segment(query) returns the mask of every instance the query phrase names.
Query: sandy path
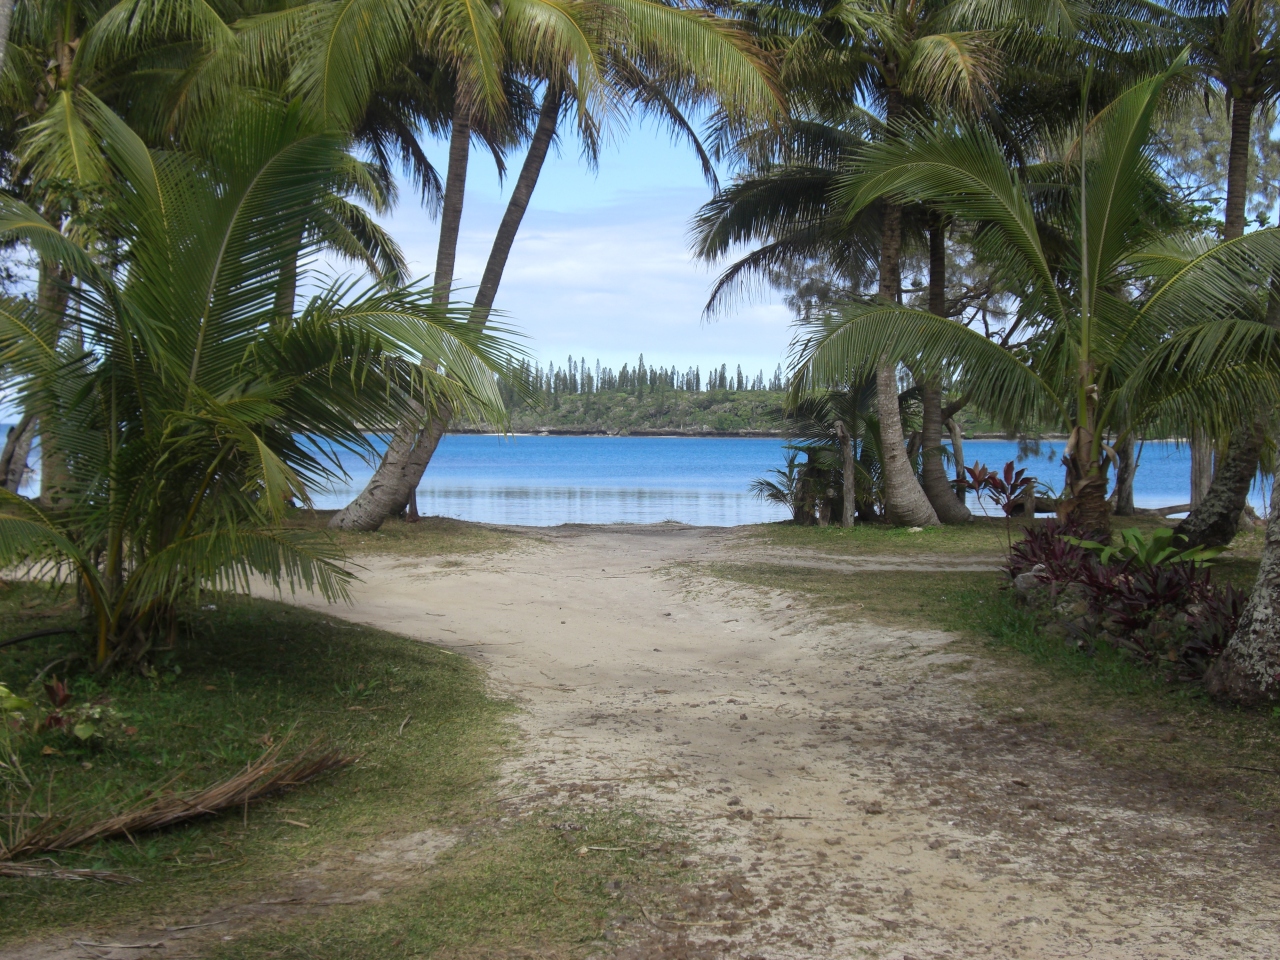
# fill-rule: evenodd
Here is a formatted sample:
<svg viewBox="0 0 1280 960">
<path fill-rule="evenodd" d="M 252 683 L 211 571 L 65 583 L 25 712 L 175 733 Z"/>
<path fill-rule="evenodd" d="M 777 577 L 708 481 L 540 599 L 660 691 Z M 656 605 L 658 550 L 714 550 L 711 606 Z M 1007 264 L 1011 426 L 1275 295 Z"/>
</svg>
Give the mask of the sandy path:
<svg viewBox="0 0 1280 960">
<path fill-rule="evenodd" d="M 695 831 L 707 882 L 689 895 L 688 909 L 720 925 L 682 926 L 645 919 L 637 902 L 622 899 L 616 926 L 621 957 L 1077 957 L 1103 958 L 1280 956 L 1277 851 L 1270 833 L 1199 812 L 1039 738 L 1024 724 L 980 716 L 969 691 L 976 673 L 984 669 L 945 649 L 946 635 L 879 627 L 821 627 L 799 602 L 701 578 L 675 563 L 734 557 L 733 535 L 726 531 L 659 526 L 559 529 L 510 553 L 454 561 L 370 558 L 353 609 L 331 613 L 457 649 L 482 662 L 497 687 L 524 699 L 527 750 L 510 768 L 509 794 L 533 794 L 518 803 L 635 801 Z"/>
</svg>

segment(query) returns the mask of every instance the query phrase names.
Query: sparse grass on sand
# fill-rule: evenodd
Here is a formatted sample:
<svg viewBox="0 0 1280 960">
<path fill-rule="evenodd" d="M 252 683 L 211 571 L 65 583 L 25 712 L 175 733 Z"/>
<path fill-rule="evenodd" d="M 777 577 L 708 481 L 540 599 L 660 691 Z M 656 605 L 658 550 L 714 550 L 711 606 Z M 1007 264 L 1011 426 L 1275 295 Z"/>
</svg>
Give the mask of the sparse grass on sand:
<svg viewBox="0 0 1280 960">
<path fill-rule="evenodd" d="M 1031 522 L 1017 517 L 1007 522 L 1003 517 L 986 517 L 979 515 L 970 524 L 916 528 L 890 527 L 877 524 L 858 524 L 851 528 L 799 526 L 789 522 L 762 524 L 741 528 L 747 538 L 770 547 L 804 549 L 834 555 L 863 556 L 907 556 L 921 554 L 940 556 L 983 556 L 1002 557 L 1007 553 L 1009 538 L 1017 542 L 1028 523 L 1043 524 L 1047 518 L 1042 516 Z M 1258 530 L 1239 535 L 1233 543 L 1229 558 L 1259 559 L 1264 535 Z M 1112 520 L 1114 531 L 1135 528 L 1145 533 L 1159 528 L 1173 526 L 1175 522 L 1146 517 L 1117 517 Z"/>
<path fill-rule="evenodd" d="M 376 531 L 369 532 L 340 530 L 328 531 L 327 525 L 335 510 L 302 511 L 298 510 L 289 520 L 293 525 L 327 531 L 347 553 L 354 556 L 374 554 L 411 556 L 427 558 L 445 555 L 469 555 L 510 550 L 527 541 L 532 534 L 524 534 L 483 524 L 471 523 L 439 516 L 423 517 L 418 523 L 409 523 L 397 518 L 389 519 Z"/>
<path fill-rule="evenodd" d="M 976 688 L 985 705 L 1020 722 L 1045 724 L 1067 743 L 1084 749 L 1105 763 L 1123 766 L 1208 791 L 1257 809 L 1280 809 L 1280 715 L 1272 711 L 1247 711 L 1211 701 L 1198 685 L 1176 681 L 1119 653 L 1104 651 L 1092 657 L 1039 633 L 1034 619 L 1004 588 L 1006 576 L 998 572 L 873 571 L 845 572 L 748 561 L 750 540 L 744 544 L 744 562 L 699 565 L 705 573 L 758 587 L 803 595 L 832 620 L 940 629 L 958 634 L 953 649 L 976 656 L 998 669 Z M 833 543 L 852 556 L 899 555 L 906 553 L 977 553 L 988 531 L 942 529 L 913 535 L 897 530 L 869 527 L 851 531 L 780 526 L 756 528 L 755 540 L 831 553 Z M 1214 577 L 1248 589 L 1256 575 L 1259 532 L 1238 537 L 1229 556 L 1219 563 Z M 903 543 L 927 544 L 908 552 Z"/>
<path fill-rule="evenodd" d="M 471 955 L 496 955 L 514 944 L 543 946 L 553 953 L 597 936 L 612 900 L 606 881 L 657 877 L 672 871 L 671 856 L 646 854 L 655 841 L 651 824 L 620 812 L 579 820 L 586 829 L 562 836 L 539 814 L 507 820 L 494 792 L 498 761 L 514 750 L 513 705 L 486 695 L 483 674 L 469 660 L 442 649 L 276 603 L 219 597 L 189 616 L 190 637 L 157 658 L 155 677 L 118 676 L 101 683 L 86 670 L 49 672 L 69 681 L 76 699 L 109 702 L 135 732 L 109 744 L 84 744 L 56 730 L 29 738 L 20 756 L 32 788 L 13 784 L 3 804 L 10 825 L 17 810 L 116 812 L 153 790 L 199 788 L 234 773 L 291 730 L 298 749 L 316 737 L 361 757 L 356 764 L 275 799 L 170 830 L 54 854 L 62 867 L 109 869 L 142 880 L 131 887 L 56 880 L 0 879 L 0 944 L 78 932 L 194 922 L 208 909 L 287 897 L 298 873 L 323 861 L 347 863 L 382 839 L 425 830 L 449 831 L 457 840 L 431 870 L 388 882 L 330 872 L 322 878 L 350 900 L 377 886 L 383 898 L 375 903 L 302 912 L 306 925 L 287 919 L 236 930 L 233 941 L 202 944 L 201 955 L 261 957 L 285 942 L 305 942 L 308 957 L 400 957 L 454 950 Z M 0 586 L 0 638 L 75 621 L 69 596 L 35 584 Z M 53 636 L 0 651 L 0 681 L 22 692 L 39 668 L 79 648 L 75 638 Z M 627 839 L 629 855 L 606 852 L 577 856 L 578 845 L 620 846 Z"/>
</svg>

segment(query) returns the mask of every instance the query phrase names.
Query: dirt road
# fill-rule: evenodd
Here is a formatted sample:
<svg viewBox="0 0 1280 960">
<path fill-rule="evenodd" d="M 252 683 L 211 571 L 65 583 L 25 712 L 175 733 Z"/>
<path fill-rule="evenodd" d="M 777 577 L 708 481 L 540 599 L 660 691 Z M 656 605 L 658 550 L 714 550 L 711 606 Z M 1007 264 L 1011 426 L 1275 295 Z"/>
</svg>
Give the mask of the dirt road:
<svg viewBox="0 0 1280 960">
<path fill-rule="evenodd" d="M 558 529 L 510 553 L 444 561 L 369 558 L 353 609 L 329 612 L 453 648 L 482 662 L 497 688 L 524 700 L 525 751 L 508 769 L 513 805 L 575 799 L 604 804 L 626 798 L 694 831 L 705 883 L 689 893 L 685 925 L 643 914 L 643 905 L 621 899 L 614 951 L 619 957 L 1070 957 L 1280 957 L 1280 891 L 1273 834 L 1200 811 L 1052 742 L 1032 725 L 981 713 L 971 691 L 992 669 L 952 651 L 944 634 L 868 626 L 825 626 L 796 599 L 762 594 L 702 576 L 687 563 L 743 555 L 728 531 L 659 526 Z"/>
</svg>

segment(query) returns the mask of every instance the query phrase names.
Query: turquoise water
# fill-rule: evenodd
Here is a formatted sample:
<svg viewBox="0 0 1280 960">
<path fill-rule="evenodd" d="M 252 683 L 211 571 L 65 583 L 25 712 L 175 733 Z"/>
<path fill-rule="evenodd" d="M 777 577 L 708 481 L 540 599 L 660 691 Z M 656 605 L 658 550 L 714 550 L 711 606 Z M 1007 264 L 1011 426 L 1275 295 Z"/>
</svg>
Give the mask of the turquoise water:
<svg viewBox="0 0 1280 960">
<path fill-rule="evenodd" d="M 786 519 L 785 509 L 753 499 L 748 490 L 750 482 L 785 462 L 785 442 L 775 438 L 590 437 L 449 435 L 444 438 L 419 488 L 419 512 L 481 522 L 537 526 L 570 523 L 651 523 L 669 520 L 698 525 L 728 526 Z M 1148 442 L 1141 447 L 1134 497 L 1137 506 L 1160 507 L 1189 501 L 1189 449 L 1171 442 Z M 1056 491 L 1062 484 L 1062 440 L 1028 444 L 999 440 L 971 440 L 964 443 L 965 461 L 998 469 L 1011 459 Z M 349 455 L 342 460 L 350 478 L 330 490 L 318 491 L 313 500 L 318 508 L 338 508 L 349 502 L 370 478 L 372 467 Z M 21 491 L 30 496 L 38 491 L 38 466 Z M 1250 499 L 1265 516 L 1261 488 L 1256 486 Z M 971 497 L 969 507 L 979 514 L 982 506 Z"/>
<path fill-rule="evenodd" d="M 784 440 L 737 438 L 665 438 L 448 435 L 444 438 L 419 488 L 419 512 L 475 521 L 524 525 L 555 525 L 565 523 L 649 523 L 670 520 L 699 525 L 733 525 L 785 519 L 785 509 L 753 499 L 747 490 L 751 481 L 785 462 Z M 1189 450 L 1170 442 L 1149 442 L 1142 447 L 1135 485 L 1136 505 L 1156 508 L 1189 500 Z M 1012 459 L 1056 490 L 1062 483 L 1062 441 L 1025 445 L 1013 441 L 975 440 L 964 443 L 965 460 L 999 468 Z M 330 508 L 344 506 L 364 485 L 372 470 L 354 459 L 346 463 L 351 481 L 315 497 L 317 507 Z M 1262 507 L 1255 489 L 1255 506 Z"/>
</svg>

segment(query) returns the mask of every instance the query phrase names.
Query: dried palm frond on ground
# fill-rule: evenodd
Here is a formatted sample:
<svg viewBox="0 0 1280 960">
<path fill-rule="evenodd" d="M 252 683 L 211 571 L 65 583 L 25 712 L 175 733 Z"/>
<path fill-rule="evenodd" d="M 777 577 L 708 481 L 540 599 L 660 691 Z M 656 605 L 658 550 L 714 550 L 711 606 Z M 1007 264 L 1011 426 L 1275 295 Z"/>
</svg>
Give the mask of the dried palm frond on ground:
<svg viewBox="0 0 1280 960">
<path fill-rule="evenodd" d="M 286 740 L 267 750 L 239 774 L 200 790 L 162 795 L 123 813 L 101 820 L 93 820 L 82 817 L 49 817 L 5 847 L 0 844 L 0 858 L 7 860 L 55 850 L 63 850 L 110 838 L 156 830 L 229 809 L 242 808 L 267 796 L 296 787 L 324 773 L 351 764 L 357 758 L 331 750 L 319 750 L 319 743 L 313 743 L 293 758 L 285 760 L 278 758 Z"/>
<path fill-rule="evenodd" d="M 123 884 L 130 884 L 142 882 L 138 878 L 105 870 L 62 868 L 51 860 L 48 866 L 30 862 L 19 863 L 9 862 L 0 862 L 0 877 L 77 880 L 92 880 L 100 882 Z"/>
</svg>

